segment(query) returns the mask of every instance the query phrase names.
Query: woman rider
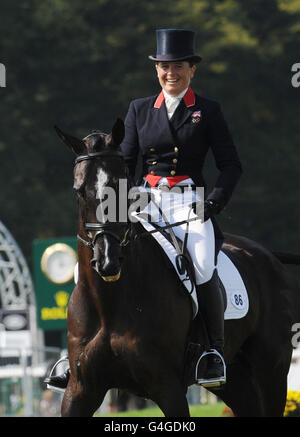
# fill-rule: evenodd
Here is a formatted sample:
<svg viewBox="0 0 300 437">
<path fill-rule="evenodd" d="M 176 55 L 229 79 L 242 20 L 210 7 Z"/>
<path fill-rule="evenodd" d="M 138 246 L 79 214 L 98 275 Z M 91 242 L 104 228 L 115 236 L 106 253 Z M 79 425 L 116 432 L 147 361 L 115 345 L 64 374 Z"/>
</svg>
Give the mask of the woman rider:
<svg viewBox="0 0 300 437">
<path fill-rule="evenodd" d="M 217 254 L 223 240 L 223 235 L 218 227 L 214 216 L 220 213 L 229 200 L 242 172 L 241 164 L 232 138 L 218 102 L 198 95 L 190 88 L 190 83 L 196 71 L 196 65 L 202 58 L 195 54 L 195 31 L 180 29 L 160 29 L 156 31 L 157 41 L 157 56 L 148 56 L 154 62 L 159 82 L 162 89 L 158 95 L 135 100 L 131 102 L 125 122 L 125 137 L 121 146 L 131 177 L 135 178 L 139 152 L 142 157 L 141 179 L 143 186 L 160 193 L 163 187 L 204 187 L 204 198 L 197 196 L 193 198 L 200 201 L 193 203 L 194 213 L 198 212 L 197 206 L 200 202 L 204 207 L 204 219 L 191 222 L 187 247 L 194 260 L 196 288 L 199 306 L 199 311 L 205 322 L 211 349 L 214 353 L 208 355 L 206 374 L 200 379 L 206 382 L 205 387 L 212 381 L 214 386 L 225 382 L 225 370 L 223 365 L 224 333 L 224 303 L 219 287 L 216 266 Z M 220 173 L 212 191 L 208 194 L 202 172 L 208 149 L 212 150 L 217 168 Z M 69 375 L 68 370 L 64 375 L 52 377 L 46 381 L 52 386 L 66 388 Z M 193 322 L 195 327 L 201 329 L 202 317 L 196 316 Z M 184 227 L 173 227 L 174 233 L 181 237 Z M 170 221 L 177 221 L 174 214 Z M 195 382 L 200 382 L 198 375 Z M 190 208 L 191 204 L 184 207 Z"/>
</svg>

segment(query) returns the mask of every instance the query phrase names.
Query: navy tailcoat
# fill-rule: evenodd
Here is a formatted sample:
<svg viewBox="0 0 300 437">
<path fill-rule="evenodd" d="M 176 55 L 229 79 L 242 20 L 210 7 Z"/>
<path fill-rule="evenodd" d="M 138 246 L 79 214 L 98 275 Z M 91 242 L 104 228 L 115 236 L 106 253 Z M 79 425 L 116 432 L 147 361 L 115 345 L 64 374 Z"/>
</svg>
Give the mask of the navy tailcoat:
<svg viewBox="0 0 300 437">
<path fill-rule="evenodd" d="M 227 204 L 242 172 L 242 167 L 231 135 L 218 102 L 196 95 L 190 87 L 169 121 L 162 91 L 159 95 L 134 100 L 131 102 L 125 121 L 125 136 L 121 146 L 131 177 L 135 176 L 137 162 L 139 153 L 142 157 L 142 176 L 148 174 L 164 176 L 173 176 L 188 175 L 197 186 L 205 188 L 205 198 L 217 201 L 221 209 Z M 203 168 L 208 149 L 211 148 L 219 172 L 219 176 L 211 193 L 206 193 L 206 184 L 203 177 Z"/>
</svg>

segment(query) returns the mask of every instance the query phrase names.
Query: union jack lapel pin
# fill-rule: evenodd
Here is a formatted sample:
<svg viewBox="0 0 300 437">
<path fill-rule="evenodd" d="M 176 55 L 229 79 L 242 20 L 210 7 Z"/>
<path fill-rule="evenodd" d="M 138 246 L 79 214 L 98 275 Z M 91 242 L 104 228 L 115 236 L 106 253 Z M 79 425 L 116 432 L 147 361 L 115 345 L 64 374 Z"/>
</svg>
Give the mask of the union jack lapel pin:
<svg viewBox="0 0 300 437">
<path fill-rule="evenodd" d="M 201 115 L 201 110 L 197 111 L 194 111 L 192 114 L 192 122 L 194 123 L 198 123 L 201 119 L 202 113 Z"/>
</svg>

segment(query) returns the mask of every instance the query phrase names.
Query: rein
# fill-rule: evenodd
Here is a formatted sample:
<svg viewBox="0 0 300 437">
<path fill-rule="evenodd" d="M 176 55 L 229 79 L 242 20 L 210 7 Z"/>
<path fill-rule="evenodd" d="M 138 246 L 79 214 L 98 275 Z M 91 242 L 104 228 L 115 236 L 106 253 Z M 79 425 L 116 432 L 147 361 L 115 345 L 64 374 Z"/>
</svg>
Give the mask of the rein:
<svg viewBox="0 0 300 437">
<path fill-rule="evenodd" d="M 199 216 L 192 219 L 189 218 L 192 207 L 190 210 L 188 218 L 189 219 L 170 224 L 167 220 L 163 212 L 152 198 L 166 224 L 165 226 L 160 226 L 154 225 L 155 229 L 151 231 L 135 235 L 134 239 L 154 233 L 159 232 L 164 235 L 166 229 L 169 229 L 169 234 L 173 245 L 177 253 L 176 260 L 176 266 L 178 271 L 181 275 L 185 274 L 185 279 L 182 281 L 190 280 L 192 285 L 191 294 L 196 285 L 193 268 L 187 256 L 187 243 L 189 226 L 189 222 L 196 220 L 199 220 Z M 124 222 L 119 222 L 97 223 L 93 223 L 87 222 L 83 223 L 85 231 L 96 231 L 92 241 L 87 241 L 78 234 L 77 235 L 77 239 L 87 247 L 93 250 L 96 243 L 97 238 L 102 235 L 109 235 L 118 241 L 120 247 L 124 247 L 131 241 L 132 233 L 132 223 L 128 227 L 128 224 L 122 240 L 115 231 L 115 227 L 123 225 L 124 227 Z M 119 157 L 123 159 L 123 155 L 121 151 L 111 150 L 105 150 L 97 152 L 91 153 L 80 155 L 75 159 L 75 165 L 80 162 L 108 156 L 115 157 Z M 186 228 L 184 240 L 181 249 L 172 228 L 182 224 L 186 224 Z"/>
<path fill-rule="evenodd" d="M 189 219 L 184 220 L 170 224 L 165 225 L 153 230 L 149 231 L 145 231 L 136 235 L 135 235 L 134 239 L 140 238 L 148 235 L 163 231 L 167 229 L 198 220 L 200 219 L 196 216 L 195 218 Z M 89 229 L 85 226 L 86 230 L 96 230 L 97 228 L 103 230 L 103 231 L 99 233 L 104 233 L 104 228 L 113 224 L 111 223 L 104 224 L 96 223 L 86 223 L 89 227 Z M 120 244 L 123 247 L 127 245 L 130 241 L 130 238 L 128 238 L 128 234 L 132 231 L 128 228 L 123 239 Z M 81 237 L 77 235 L 78 240 L 85 244 L 87 247 L 92 248 L 94 247 L 94 244 L 85 240 Z M 120 240 L 117 236 L 111 232 L 107 231 L 105 233 L 110 234 Z M 147 221 L 153 225 L 157 223 L 149 221 Z M 118 222 L 113 222 L 116 224 L 121 224 Z"/>
<path fill-rule="evenodd" d="M 186 247 L 188 231 L 188 223 L 199 219 L 199 217 L 184 220 L 170 224 L 166 219 L 162 211 L 159 211 L 167 224 L 164 226 L 156 226 L 156 229 L 150 231 L 146 231 L 137 235 L 135 235 L 134 240 L 141 237 L 158 232 L 163 233 L 166 229 L 170 229 L 170 234 L 173 245 L 177 251 L 178 257 L 177 261 L 179 270 L 184 270 L 182 264 L 186 264 L 184 258 L 183 260 Z M 124 222 L 119 222 L 100 223 L 84 223 L 85 231 L 97 231 L 92 241 L 87 241 L 78 234 L 77 235 L 77 239 L 90 249 L 94 248 L 97 238 L 102 235 L 109 235 L 116 239 L 121 247 L 125 247 L 131 240 L 132 226 L 127 227 L 122 240 L 120 238 L 114 231 L 115 226 L 124 225 Z M 75 160 L 75 165 L 80 162 L 108 156 L 115 157 L 121 157 L 123 160 L 123 154 L 121 151 L 111 150 L 105 150 L 97 152 L 89 153 L 83 155 L 79 155 Z M 182 249 L 179 248 L 176 238 L 172 229 L 174 227 L 182 225 L 183 224 L 187 225 Z M 179 258 L 181 262 L 179 266 Z"/>
<path fill-rule="evenodd" d="M 140 213 L 139 215 L 146 220 L 152 225 L 155 229 L 151 231 L 147 231 L 135 236 L 135 240 L 138 237 L 142 237 L 153 233 L 160 232 L 163 236 L 169 240 L 175 249 L 177 253 L 175 260 L 177 270 L 181 275 L 185 274 L 185 279 L 182 280 L 182 282 L 186 281 L 190 281 L 192 285 L 190 292 L 191 295 L 196 286 L 196 284 L 193 266 L 190 261 L 187 255 L 187 244 L 189 228 L 189 223 L 192 221 L 199 220 L 199 216 L 192 219 L 189 218 L 185 220 L 171 224 L 168 222 L 166 217 L 161 208 L 160 208 L 152 197 L 152 201 L 156 206 L 163 219 L 167 225 L 163 226 L 158 226 L 155 222 L 151 222 L 147 220 L 147 215 Z M 182 224 L 186 224 L 184 239 L 182 243 L 182 247 L 180 247 L 175 234 L 172 228 Z M 165 229 L 169 229 L 169 234 L 165 233 Z M 192 206 L 188 214 L 188 218 L 192 210 Z"/>
</svg>

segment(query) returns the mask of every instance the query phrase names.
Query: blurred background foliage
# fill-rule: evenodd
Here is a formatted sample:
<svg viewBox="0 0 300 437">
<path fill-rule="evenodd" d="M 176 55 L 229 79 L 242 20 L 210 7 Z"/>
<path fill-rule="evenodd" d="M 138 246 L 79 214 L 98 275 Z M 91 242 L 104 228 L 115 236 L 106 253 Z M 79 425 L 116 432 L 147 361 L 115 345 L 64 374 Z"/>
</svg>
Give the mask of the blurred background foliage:
<svg viewBox="0 0 300 437">
<path fill-rule="evenodd" d="M 73 155 L 60 141 L 53 130 L 54 124 L 82 138 L 94 128 L 109 132 L 117 117 L 125 118 L 129 104 L 132 99 L 156 94 L 160 91 L 153 65 L 147 56 L 156 52 L 155 28 L 187 28 L 197 31 L 197 52 L 204 58 L 191 85 L 197 93 L 220 102 L 236 143 L 244 169 L 244 173 L 230 203 L 218 220 L 224 231 L 243 235 L 258 241 L 270 249 L 300 252 L 300 183 L 300 137 L 299 106 L 300 88 L 291 87 L 291 66 L 300 60 L 300 0 L 166 0 L 162 2 L 143 0 L 42 0 L 1 0 L 0 49 L 0 62 L 6 65 L 7 87 L 0 89 L 0 161 L 1 219 L 18 241 L 28 260 L 31 256 L 32 239 L 54 236 L 75 235 L 77 224 L 77 204 L 72 191 Z M 212 156 L 209 154 L 206 176 L 211 187 L 217 176 Z"/>
</svg>

